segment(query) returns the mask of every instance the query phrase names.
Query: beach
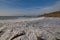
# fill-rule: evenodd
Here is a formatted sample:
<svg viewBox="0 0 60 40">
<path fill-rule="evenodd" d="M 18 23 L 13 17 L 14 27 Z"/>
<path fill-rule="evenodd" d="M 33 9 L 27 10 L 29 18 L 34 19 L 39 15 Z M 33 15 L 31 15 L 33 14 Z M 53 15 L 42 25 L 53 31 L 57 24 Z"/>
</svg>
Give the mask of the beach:
<svg viewBox="0 0 60 40">
<path fill-rule="evenodd" d="M 54 18 L 55 17 L 23 18 L 23 19 L 19 18 L 19 19 L 11 19 L 11 20 L 9 19 L 9 20 L 0 20 L 0 40 L 40 40 L 41 39 L 42 40 L 43 39 L 43 40 L 56 40 L 56 37 L 57 39 L 60 39 L 60 18 Z M 41 38 L 43 38 L 41 39 Z M 40 38 L 40 39 L 39 38 Z"/>
</svg>

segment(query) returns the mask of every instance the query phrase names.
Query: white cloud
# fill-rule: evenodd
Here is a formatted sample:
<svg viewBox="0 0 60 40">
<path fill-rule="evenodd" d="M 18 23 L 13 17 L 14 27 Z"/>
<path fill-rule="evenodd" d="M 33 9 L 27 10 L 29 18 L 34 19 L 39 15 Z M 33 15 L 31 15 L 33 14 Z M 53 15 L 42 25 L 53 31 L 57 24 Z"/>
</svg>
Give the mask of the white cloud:
<svg viewBox="0 0 60 40">
<path fill-rule="evenodd" d="M 34 15 L 38 15 L 51 12 L 58 11 L 60 11 L 60 1 L 59 1 L 54 4 L 54 5 L 42 8 L 43 7 L 38 8 L 40 7 L 36 7 L 34 10 L 33 8 L 31 12 L 30 10 L 30 14 Z M 36 9 L 37 8 L 39 9 Z"/>
<path fill-rule="evenodd" d="M 39 14 L 48 13 L 48 12 L 54 12 L 54 11 L 57 11 L 60 10 L 60 1 L 57 1 L 54 5 L 42 8 L 42 7 L 28 8 L 27 9 L 22 9 L 21 7 L 19 10 L 18 9 L 12 9 L 12 10 L 11 9 L 10 10 L 8 9 L 7 10 L 4 10 L 4 9 L 2 10 L 0 9 L 0 16 L 7 16 L 7 15 L 10 16 L 11 15 L 11 16 L 17 16 L 17 15 L 39 15 Z M 6 0 L 2 0 L 2 1 L 6 1 Z M 13 0 L 13 1 L 16 1 L 16 0 Z M 0 0 L 1 1 L 1 0 Z"/>
<path fill-rule="evenodd" d="M 28 14 L 30 12 L 31 15 L 38 15 L 51 12 L 58 11 L 60 11 L 60 1 L 58 1 L 53 5 L 49 6 L 42 8 L 44 7 L 39 7 L 29 8 L 27 8 L 31 10 L 29 12 L 28 10 Z"/>
<path fill-rule="evenodd" d="M 41 11 L 41 13 L 45 13 L 57 11 L 60 11 L 60 1 L 57 1 L 59 2 L 55 2 L 57 3 L 53 5 L 48 7 L 43 8 L 39 11 Z"/>
</svg>

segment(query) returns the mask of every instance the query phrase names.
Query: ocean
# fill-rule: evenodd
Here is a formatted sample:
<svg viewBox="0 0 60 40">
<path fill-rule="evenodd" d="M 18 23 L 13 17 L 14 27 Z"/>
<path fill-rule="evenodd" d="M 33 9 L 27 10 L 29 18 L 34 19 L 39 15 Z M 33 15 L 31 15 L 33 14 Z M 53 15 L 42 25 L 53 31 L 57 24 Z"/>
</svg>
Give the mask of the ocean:
<svg viewBox="0 0 60 40">
<path fill-rule="evenodd" d="M 34 18 L 34 16 L 0 16 L 0 20 L 4 20 L 13 19 L 24 18 Z"/>
<path fill-rule="evenodd" d="M 33 17 L 26 17 L 12 16 L 6 16 L 8 17 L 4 16 L 2 17 L 0 17 L 0 40 L 21 40 L 19 39 L 24 40 L 37 40 L 37 37 L 41 37 L 45 40 L 45 39 L 48 40 L 55 40 L 56 38 L 60 39 L 60 18 L 56 18 L 42 17 L 37 17 L 39 18 Z M 9 19 L 9 20 L 8 21 L 8 19 Z M 10 19 L 11 19 L 11 20 L 10 21 Z"/>
</svg>

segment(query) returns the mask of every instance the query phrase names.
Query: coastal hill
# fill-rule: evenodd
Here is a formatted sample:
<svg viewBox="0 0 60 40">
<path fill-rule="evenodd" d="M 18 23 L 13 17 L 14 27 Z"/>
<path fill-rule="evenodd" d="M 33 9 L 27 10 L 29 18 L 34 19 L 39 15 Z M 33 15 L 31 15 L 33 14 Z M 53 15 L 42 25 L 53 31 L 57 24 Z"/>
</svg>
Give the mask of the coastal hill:
<svg viewBox="0 0 60 40">
<path fill-rule="evenodd" d="M 42 15 L 37 16 L 39 17 L 59 17 L 60 19 L 60 11 L 55 11 L 57 12 L 46 13 Z"/>
</svg>

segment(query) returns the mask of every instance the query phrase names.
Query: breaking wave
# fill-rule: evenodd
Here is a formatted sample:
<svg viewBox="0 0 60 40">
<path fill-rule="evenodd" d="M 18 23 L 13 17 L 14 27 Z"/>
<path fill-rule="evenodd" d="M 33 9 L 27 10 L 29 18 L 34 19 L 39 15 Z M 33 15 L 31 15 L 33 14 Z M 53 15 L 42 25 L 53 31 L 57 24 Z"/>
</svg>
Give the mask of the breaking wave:
<svg viewBox="0 0 60 40">
<path fill-rule="evenodd" d="M 39 40 L 37 39 L 42 38 L 44 40 L 55 40 L 57 39 L 55 38 L 60 39 L 60 18 L 51 18 L 47 17 L 49 18 L 43 17 L 39 17 L 41 18 L 22 18 L 14 19 L 4 20 L 0 20 L 0 40 Z"/>
</svg>

